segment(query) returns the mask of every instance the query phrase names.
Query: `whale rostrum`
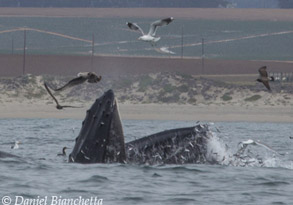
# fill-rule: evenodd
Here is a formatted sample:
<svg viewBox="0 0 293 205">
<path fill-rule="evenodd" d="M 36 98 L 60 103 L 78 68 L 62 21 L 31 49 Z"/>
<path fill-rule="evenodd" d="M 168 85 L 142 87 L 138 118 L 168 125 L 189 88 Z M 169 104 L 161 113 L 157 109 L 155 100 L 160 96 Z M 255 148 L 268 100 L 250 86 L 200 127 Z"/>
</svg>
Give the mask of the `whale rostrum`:
<svg viewBox="0 0 293 205">
<path fill-rule="evenodd" d="M 123 130 L 121 122 L 116 101 L 112 90 L 108 90 L 104 95 L 96 100 L 92 106 L 87 112 L 85 119 L 82 124 L 82 127 L 78 136 L 76 139 L 76 143 L 71 154 L 69 156 L 69 162 L 90 163 L 94 163 L 117 162 L 123 163 L 126 159 Z"/>
</svg>

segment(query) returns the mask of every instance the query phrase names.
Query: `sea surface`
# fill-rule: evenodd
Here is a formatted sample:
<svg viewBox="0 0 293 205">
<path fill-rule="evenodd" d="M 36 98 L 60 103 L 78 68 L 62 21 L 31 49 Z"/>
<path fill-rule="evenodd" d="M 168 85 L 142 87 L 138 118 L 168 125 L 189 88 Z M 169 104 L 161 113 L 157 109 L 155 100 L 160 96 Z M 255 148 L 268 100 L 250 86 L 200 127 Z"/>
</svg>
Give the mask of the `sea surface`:
<svg viewBox="0 0 293 205">
<path fill-rule="evenodd" d="M 270 123 L 224 122 L 208 123 L 213 136 L 210 146 L 214 153 L 220 159 L 218 164 L 153 165 L 105 164 L 79 164 L 67 162 L 67 157 L 57 156 L 64 146 L 71 148 L 66 152 L 70 153 L 73 147 L 81 126 L 81 120 L 63 119 L 0 119 L 0 150 L 19 156 L 19 159 L 9 158 L 0 159 L 0 202 L 4 205 L 16 204 L 37 205 L 93 205 L 104 204 L 108 205 L 125 204 L 225 204 L 256 204 L 260 205 L 277 204 L 293 204 L 293 139 L 289 139 L 293 134 L 293 123 Z M 202 122 L 166 121 L 145 121 L 123 120 L 123 127 L 127 142 L 153 133 L 169 129 L 192 126 Z M 253 156 L 244 165 L 235 163 L 226 159 L 238 150 L 241 142 L 250 139 L 263 143 L 267 146 L 250 145 L 246 155 Z M 10 149 L 16 140 L 20 141 L 19 149 Z"/>
</svg>

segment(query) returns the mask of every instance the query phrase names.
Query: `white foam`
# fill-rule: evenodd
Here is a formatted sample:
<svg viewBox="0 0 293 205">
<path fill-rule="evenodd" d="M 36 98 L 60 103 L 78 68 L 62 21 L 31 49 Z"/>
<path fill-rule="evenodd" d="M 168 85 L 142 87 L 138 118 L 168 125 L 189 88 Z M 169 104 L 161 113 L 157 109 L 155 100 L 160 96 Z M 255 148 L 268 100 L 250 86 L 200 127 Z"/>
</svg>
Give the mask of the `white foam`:
<svg viewBox="0 0 293 205">
<path fill-rule="evenodd" d="M 220 164 L 228 165 L 230 163 L 230 159 L 232 155 L 225 144 L 225 143 L 220 140 L 216 134 L 217 133 L 209 132 L 209 139 L 207 145 L 207 157 L 206 155 L 207 160 L 212 162 L 215 161 L 219 163 Z"/>
<path fill-rule="evenodd" d="M 233 154 L 232 149 L 229 149 L 228 145 L 219 138 L 215 132 L 209 132 L 208 135 L 209 138 L 207 142 L 207 151 L 206 158 L 209 162 L 224 165 L 236 166 L 249 167 L 268 167 L 273 168 L 280 167 L 289 169 L 293 169 L 293 162 L 285 159 L 283 155 L 278 154 L 278 153 L 271 149 L 267 149 L 267 147 L 256 145 L 258 146 L 254 146 L 250 143 L 246 144 L 249 145 L 241 152 L 237 151 Z M 250 142 L 250 140 L 241 142 Z"/>
</svg>

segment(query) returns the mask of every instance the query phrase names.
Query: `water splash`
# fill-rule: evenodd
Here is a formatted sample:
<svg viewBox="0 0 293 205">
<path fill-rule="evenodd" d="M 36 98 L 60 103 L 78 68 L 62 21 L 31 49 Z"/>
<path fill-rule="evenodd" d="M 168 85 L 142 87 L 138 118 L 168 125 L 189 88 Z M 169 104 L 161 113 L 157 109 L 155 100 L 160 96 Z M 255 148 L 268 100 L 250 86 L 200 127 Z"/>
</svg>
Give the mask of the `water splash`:
<svg viewBox="0 0 293 205">
<path fill-rule="evenodd" d="M 283 168 L 293 169 L 293 161 L 287 160 L 286 161 L 285 156 L 280 154 L 273 149 L 263 143 L 257 141 L 249 140 L 243 141 L 238 144 L 238 148 L 236 152 L 233 152 L 231 148 L 220 138 L 218 136 L 215 132 L 209 131 L 209 137 L 207 143 L 207 149 L 206 158 L 208 162 L 215 164 L 225 165 L 230 166 L 253 167 Z"/>
</svg>

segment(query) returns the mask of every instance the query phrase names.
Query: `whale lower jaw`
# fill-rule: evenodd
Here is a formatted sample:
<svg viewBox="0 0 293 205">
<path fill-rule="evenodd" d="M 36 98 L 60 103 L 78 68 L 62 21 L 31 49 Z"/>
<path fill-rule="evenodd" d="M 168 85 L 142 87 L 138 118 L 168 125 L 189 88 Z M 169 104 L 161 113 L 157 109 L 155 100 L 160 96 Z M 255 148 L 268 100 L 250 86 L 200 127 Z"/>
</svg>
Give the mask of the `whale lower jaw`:
<svg viewBox="0 0 293 205">
<path fill-rule="evenodd" d="M 206 162 L 207 144 L 206 142 L 208 138 L 206 134 L 208 130 L 208 126 L 196 125 L 198 126 L 184 128 L 174 129 L 165 131 L 150 135 L 134 141 L 127 143 L 126 144 L 127 162 L 131 163 L 146 164 L 169 164 L 204 163 Z"/>
<path fill-rule="evenodd" d="M 193 127 L 174 129 L 161 132 L 132 141 L 125 144 L 123 131 L 117 103 L 115 99 L 113 91 L 109 89 L 104 95 L 97 99 L 87 112 L 85 119 L 82 124 L 82 127 L 78 136 L 73 150 L 69 157 L 69 162 L 86 163 L 118 163 L 159 164 L 165 163 L 170 164 L 199 163 L 205 163 L 206 147 L 208 136 L 208 130 L 207 126 L 198 125 Z"/>
</svg>

